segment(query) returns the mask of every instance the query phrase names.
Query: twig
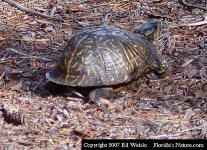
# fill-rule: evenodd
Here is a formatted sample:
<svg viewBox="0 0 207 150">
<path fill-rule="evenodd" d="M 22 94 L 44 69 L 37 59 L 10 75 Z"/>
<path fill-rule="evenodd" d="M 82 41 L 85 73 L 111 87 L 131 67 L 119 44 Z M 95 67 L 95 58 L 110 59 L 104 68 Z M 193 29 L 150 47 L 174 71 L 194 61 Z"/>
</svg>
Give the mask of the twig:
<svg viewBox="0 0 207 150">
<path fill-rule="evenodd" d="M 42 58 L 38 57 L 40 58 L 34 58 L 30 56 L 25 56 L 21 57 L 14 57 L 4 58 L 0 59 L 0 63 L 3 63 L 9 61 L 7 60 L 18 59 L 35 59 L 47 61 L 51 61 L 53 59 Z"/>
<path fill-rule="evenodd" d="M 185 0 L 181 0 L 181 3 L 186 6 L 189 7 L 198 8 L 203 10 L 207 10 L 207 8 L 205 7 L 200 6 L 196 5 L 188 4 Z"/>
<path fill-rule="evenodd" d="M 150 136 L 146 138 L 148 139 L 156 139 L 165 138 L 169 138 L 181 135 L 187 132 L 199 129 L 202 129 L 202 127 L 196 127 L 194 128 L 190 128 L 185 130 L 174 132 L 176 133 L 168 134 L 163 134 L 154 136 Z"/>
<path fill-rule="evenodd" d="M 46 42 L 50 40 L 48 39 L 21 39 L 15 38 L 17 39 L 13 38 L 8 38 L 0 37 L 0 41 L 3 40 L 10 40 L 19 41 L 23 41 L 36 42 Z"/>
<path fill-rule="evenodd" d="M 0 77 L 0 80 L 2 80 L 5 74 L 5 70 Z"/>
<path fill-rule="evenodd" d="M 201 21 L 199 22 L 192 23 L 188 24 L 185 25 L 189 26 L 196 26 L 203 25 L 207 24 L 207 21 Z"/>
<path fill-rule="evenodd" d="M 189 60 L 185 63 L 180 66 L 184 68 L 185 67 L 186 67 L 191 63 L 192 63 L 194 59 L 191 59 Z"/>
<path fill-rule="evenodd" d="M 11 0 L 2 0 L 2 1 L 7 3 L 12 6 L 17 8 L 22 11 L 33 15 L 38 16 L 49 19 L 57 21 L 63 21 L 63 19 L 62 18 L 52 17 L 48 15 L 43 14 L 29 9 L 24 7 L 17 3 Z"/>
<path fill-rule="evenodd" d="M 52 61 L 50 59 L 44 58 L 34 58 L 30 56 L 26 56 L 22 57 L 16 57 L 4 58 L 0 59 L 0 63 L 4 63 L 8 61 L 8 60 L 17 59 L 37 59 L 47 61 Z"/>
<path fill-rule="evenodd" d="M 51 59 L 45 58 L 44 57 L 32 56 L 18 51 L 12 48 L 10 48 L 10 50 L 16 53 L 24 56 L 27 56 L 23 58 L 37 59 L 48 61 L 51 61 Z M 22 57 L 21 56 L 21 58 L 22 58 Z"/>
</svg>

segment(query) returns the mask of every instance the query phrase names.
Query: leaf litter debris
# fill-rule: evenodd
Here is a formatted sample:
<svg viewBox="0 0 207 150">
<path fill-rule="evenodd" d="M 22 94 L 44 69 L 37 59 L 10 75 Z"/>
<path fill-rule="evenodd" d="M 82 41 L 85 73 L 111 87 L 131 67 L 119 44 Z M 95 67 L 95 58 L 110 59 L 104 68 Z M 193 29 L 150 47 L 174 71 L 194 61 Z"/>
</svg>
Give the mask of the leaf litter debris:
<svg viewBox="0 0 207 150">
<path fill-rule="evenodd" d="M 0 84 L 1 88 L 0 93 L 0 144 L 7 148 L 26 149 L 81 149 L 81 139 L 86 138 L 99 139 L 103 138 L 112 139 L 124 139 L 128 138 L 139 139 L 193 139 L 206 138 L 207 116 L 207 41 L 206 10 L 187 6 L 175 0 L 149 1 L 124 0 L 94 1 L 88 0 L 54 1 L 47 1 L 38 0 L 34 2 L 23 1 L 19 2 L 25 8 L 59 19 L 52 20 L 47 17 L 26 13 L 7 4 L 8 3 L 2 2 L 0 8 L 2 12 L 0 15 Z M 112 101 L 105 100 L 106 105 L 99 107 L 89 103 L 83 103 L 81 99 L 71 98 L 61 95 L 55 95 L 50 93 L 46 96 L 42 96 L 34 92 L 43 80 L 46 73 L 52 68 L 62 52 L 68 40 L 72 36 L 84 27 L 92 25 L 112 25 L 124 28 L 131 31 L 152 20 L 158 20 L 163 23 L 159 38 L 155 41 L 155 46 L 159 51 L 168 61 L 172 66 L 175 71 L 171 77 L 163 79 L 151 79 L 149 74 L 126 86 L 119 92 L 115 94 Z M 202 0 L 199 6 L 206 7 Z"/>
</svg>

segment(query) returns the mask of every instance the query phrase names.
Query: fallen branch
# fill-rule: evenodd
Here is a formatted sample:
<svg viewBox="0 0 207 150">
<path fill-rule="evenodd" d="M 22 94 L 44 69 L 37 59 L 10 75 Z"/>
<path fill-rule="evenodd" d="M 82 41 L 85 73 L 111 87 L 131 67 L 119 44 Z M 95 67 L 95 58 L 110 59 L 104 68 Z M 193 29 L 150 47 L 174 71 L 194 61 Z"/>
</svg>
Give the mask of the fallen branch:
<svg viewBox="0 0 207 150">
<path fill-rule="evenodd" d="M 17 3 L 11 0 L 2 0 L 2 1 L 7 3 L 13 7 L 14 7 L 20 10 L 29 14 L 36 15 L 34 16 L 39 16 L 45 18 L 57 21 L 63 21 L 63 19 L 62 18 L 52 17 L 48 15 L 43 14 L 29 9 L 24 7 Z"/>
<path fill-rule="evenodd" d="M 200 6 L 196 5 L 188 4 L 185 0 L 181 0 L 181 3 L 186 6 L 188 7 L 197 8 L 204 10 L 207 10 L 207 8 L 205 7 Z"/>
</svg>

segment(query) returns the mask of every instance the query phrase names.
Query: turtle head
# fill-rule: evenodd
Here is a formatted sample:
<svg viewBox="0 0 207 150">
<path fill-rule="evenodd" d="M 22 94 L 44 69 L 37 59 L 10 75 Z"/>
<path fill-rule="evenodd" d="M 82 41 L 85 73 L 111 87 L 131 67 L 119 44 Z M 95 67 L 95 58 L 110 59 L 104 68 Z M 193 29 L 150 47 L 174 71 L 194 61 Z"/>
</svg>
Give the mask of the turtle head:
<svg viewBox="0 0 207 150">
<path fill-rule="evenodd" d="M 149 41 L 153 43 L 156 38 L 158 38 L 159 32 L 160 32 L 161 24 L 161 23 L 157 21 L 153 21 L 151 22 L 146 24 L 140 28 L 134 31 L 134 33 L 141 34 L 143 36 Z"/>
<path fill-rule="evenodd" d="M 155 74 L 161 78 L 168 76 L 172 74 L 172 69 L 170 65 L 160 56 L 159 55 L 156 59 L 155 57 L 153 64 L 152 62 L 152 66 L 151 70 L 154 71 Z"/>
</svg>

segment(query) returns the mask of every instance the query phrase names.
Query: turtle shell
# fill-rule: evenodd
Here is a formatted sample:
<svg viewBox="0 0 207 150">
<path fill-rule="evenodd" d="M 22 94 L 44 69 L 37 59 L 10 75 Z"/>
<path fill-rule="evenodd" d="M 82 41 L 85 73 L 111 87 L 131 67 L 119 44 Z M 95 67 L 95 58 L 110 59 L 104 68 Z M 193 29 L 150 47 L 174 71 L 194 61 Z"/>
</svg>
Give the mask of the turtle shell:
<svg viewBox="0 0 207 150">
<path fill-rule="evenodd" d="M 131 32 L 125 30 L 120 28 L 109 26 L 94 26 L 92 27 L 88 27 L 84 29 L 70 39 L 68 44 L 65 49 L 59 61 L 52 71 L 46 74 L 46 76 L 49 80 L 58 84 L 66 85 L 71 86 L 80 86 L 84 87 L 89 86 L 98 86 L 115 85 L 119 84 L 126 83 L 139 77 L 149 71 L 154 59 L 157 55 L 156 51 L 153 47 L 151 42 L 141 35 Z"/>
</svg>

